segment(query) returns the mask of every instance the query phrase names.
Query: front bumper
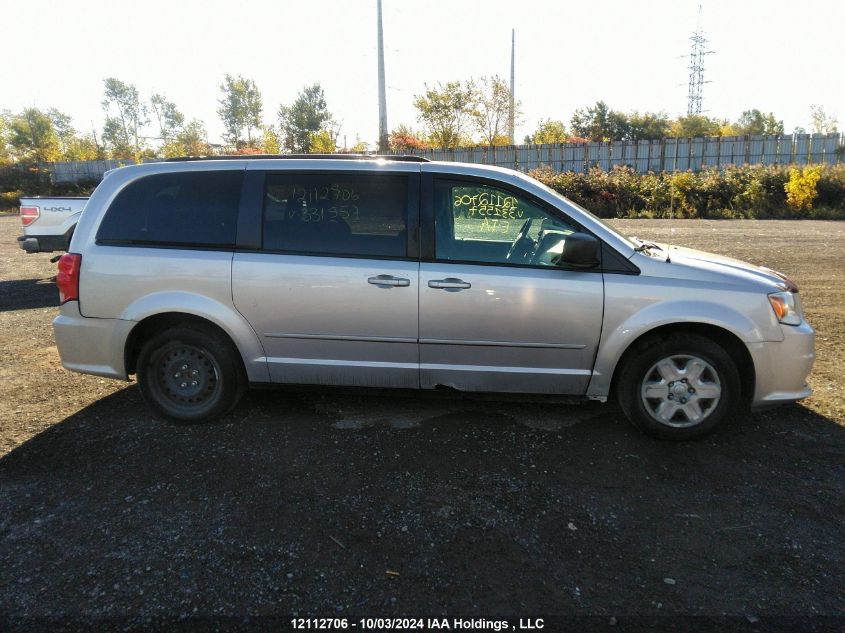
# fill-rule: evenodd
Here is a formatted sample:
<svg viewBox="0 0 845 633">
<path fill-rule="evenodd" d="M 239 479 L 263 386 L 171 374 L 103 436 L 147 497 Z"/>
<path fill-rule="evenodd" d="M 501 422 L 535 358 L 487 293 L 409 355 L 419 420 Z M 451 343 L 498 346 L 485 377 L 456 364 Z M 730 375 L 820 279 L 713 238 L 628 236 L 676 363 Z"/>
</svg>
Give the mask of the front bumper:
<svg viewBox="0 0 845 633">
<path fill-rule="evenodd" d="M 78 301 L 68 301 L 60 307 L 60 313 L 53 321 L 54 334 L 62 364 L 67 369 L 79 372 L 112 378 L 129 380 L 126 372 L 124 354 L 127 337 L 136 323 L 128 320 L 83 317 L 80 313 Z"/>
<path fill-rule="evenodd" d="M 751 406 L 753 411 L 795 401 L 808 397 L 812 392 L 807 382 L 815 357 L 814 347 L 815 333 L 810 325 L 803 321 L 799 326 L 782 325 L 784 336 L 783 341 L 753 343 L 748 345 L 754 364 L 756 377 L 756 386 Z"/>
</svg>

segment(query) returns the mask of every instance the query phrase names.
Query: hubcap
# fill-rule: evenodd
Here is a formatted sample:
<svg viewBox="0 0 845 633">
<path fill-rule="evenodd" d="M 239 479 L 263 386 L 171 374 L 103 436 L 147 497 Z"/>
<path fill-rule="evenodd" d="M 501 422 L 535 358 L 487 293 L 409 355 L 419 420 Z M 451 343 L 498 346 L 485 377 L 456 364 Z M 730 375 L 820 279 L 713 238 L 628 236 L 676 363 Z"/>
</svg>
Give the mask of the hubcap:
<svg viewBox="0 0 845 633">
<path fill-rule="evenodd" d="M 172 401 L 181 405 L 194 405 L 202 403 L 213 394 L 218 384 L 218 373 L 216 365 L 201 349 L 189 345 L 181 344 L 164 351 L 159 360 L 157 369 L 158 377 L 158 384 L 163 394 Z"/>
<path fill-rule="evenodd" d="M 695 356 L 687 355 L 677 355 L 658 360 L 646 374 L 641 387 L 641 397 L 646 409 L 653 418 L 662 424 L 677 428 L 690 427 L 701 423 L 714 411 L 721 397 L 721 385 L 718 374 L 708 362 Z"/>
</svg>

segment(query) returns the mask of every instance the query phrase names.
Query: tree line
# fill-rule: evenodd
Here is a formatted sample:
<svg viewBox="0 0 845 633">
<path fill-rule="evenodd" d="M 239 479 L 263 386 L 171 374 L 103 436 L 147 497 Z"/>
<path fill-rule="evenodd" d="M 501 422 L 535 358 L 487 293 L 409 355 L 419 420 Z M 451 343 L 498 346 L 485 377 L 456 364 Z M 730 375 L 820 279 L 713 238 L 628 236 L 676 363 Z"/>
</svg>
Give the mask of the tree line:
<svg viewBox="0 0 845 633">
<path fill-rule="evenodd" d="M 220 85 L 217 112 L 224 129 L 223 144 L 210 144 L 205 123 L 197 119 L 188 120 L 179 107 L 164 94 L 154 93 L 143 99 L 136 86 L 113 77 L 104 79 L 102 105 L 105 120 L 101 130 L 81 131 L 74 128 L 72 118 L 56 108 L 26 108 L 16 114 L 0 109 L 0 162 L 50 162 L 62 160 L 128 159 L 225 154 L 331 153 L 337 151 L 364 152 L 371 146 L 357 137 L 351 147 L 338 148 L 341 125 L 327 106 L 323 88 L 318 82 L 303 88 L 292 103 L 278 105 L 274 122 L 266 123 L 262 94 L 253 79 L 226 74 Z M 505 81 L 499 76 L 426 84 L 423 92 L 413 98 L 419 129 L 403 123 L 394 128 L 389 135 L 391 151 L 509 144 L 511 93 Z M 621 140 L 643 140 L 678 137 L 784 133 L 783 122 L 772 113 L 754 109 L 745 110 L 735 121 L 695 115 L 671 118 L 664 112 L 623 112 L 610 108 L 603 100 L 575 111 L 567 126 L 561 119 L 545 118 L 522 141 L 535 144 Z M 812 105 L 810 112 L 812 133 L 837 132 L 837 121 L 820 106 Z M 515 125 L 522 120 L 521 102 L 514 101 Z"/>
</svg>

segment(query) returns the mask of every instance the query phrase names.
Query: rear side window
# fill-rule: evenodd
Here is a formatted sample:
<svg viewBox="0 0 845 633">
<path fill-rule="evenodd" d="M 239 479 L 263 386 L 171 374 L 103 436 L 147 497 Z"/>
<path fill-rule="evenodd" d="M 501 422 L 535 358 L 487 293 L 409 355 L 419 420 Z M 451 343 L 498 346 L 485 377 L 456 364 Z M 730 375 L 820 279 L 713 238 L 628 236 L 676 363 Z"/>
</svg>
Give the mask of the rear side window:
<svg viewBox="0 0 845 633">
<path fill-rule="evenodd" d="M 404 257 L 407 252 L 407 222 L 408 188 L 407 177 L 403 175 L 342 174 L 268 174 L 265 183 L 263 231 L 263 249 L 309 254 L 316 254 L 388 257 Z"/>
<path fill-rule="evenodd" d="M 97 243 L 193 246 L 229 248 L 235 246 L 238 208 L 244 171 L 240 170 L 170 173 L 147 176 L 131 183 L 119 193 L 107 211 L 97 234 Z"/>
</svg>

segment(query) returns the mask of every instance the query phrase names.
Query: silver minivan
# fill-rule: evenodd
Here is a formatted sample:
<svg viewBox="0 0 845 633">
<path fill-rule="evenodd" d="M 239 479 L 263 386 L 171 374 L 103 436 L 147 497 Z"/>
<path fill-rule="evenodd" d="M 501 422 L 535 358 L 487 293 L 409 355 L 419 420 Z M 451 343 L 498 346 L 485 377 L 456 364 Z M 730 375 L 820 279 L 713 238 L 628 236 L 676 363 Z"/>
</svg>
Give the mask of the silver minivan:
<svg viewBox="0 0 845 633">
<path fill-rule="evenodd" d="M 781 273 L 724 257 L 623 236 L 584 209 L 524 174 L 501 168 L 400 157 L 277 157 L 179 160 L 126 167 L 108 173 L 88 202 L 56 277 L 62 304 L 53 328 L 64 367 L 77 371 L 126 380 L 134 374 L 149 405 L 166 418 L 188 422 L 208 421 L 233 409 L 250 384 L 276 383 L 568 395 L 603 401 L 614 395 L 628 418 L 644 431 L 660 438 L 683 439 L 705 435 L 741 405 L 759 408 L 802 399 L 811 393 L 806 381 L 814 360 L 814 332 L 804 319 L 797 286 Z"/>
</svg>

